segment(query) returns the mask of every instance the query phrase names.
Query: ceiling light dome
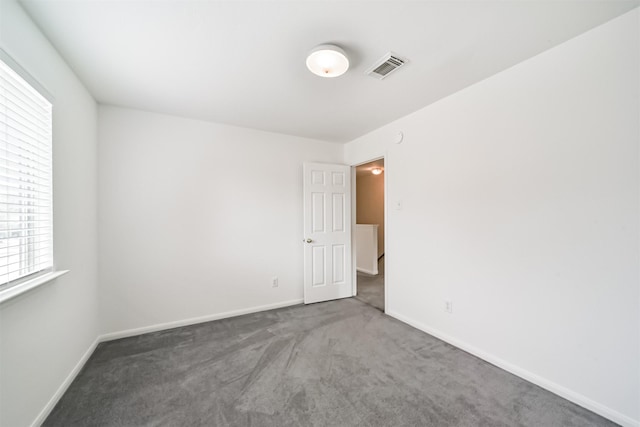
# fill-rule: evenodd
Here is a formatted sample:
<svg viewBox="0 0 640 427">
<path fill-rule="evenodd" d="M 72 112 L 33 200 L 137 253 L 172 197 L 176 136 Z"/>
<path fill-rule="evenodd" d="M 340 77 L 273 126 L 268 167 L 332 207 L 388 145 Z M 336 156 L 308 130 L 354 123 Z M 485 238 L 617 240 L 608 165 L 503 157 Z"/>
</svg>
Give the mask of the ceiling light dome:
<svg viewBox="0 0 640 427">
<path fill-rule="evenodd" d="M 306 61 L 306 65 L 311 72 L 322 77 L 336 77 L 345 73 L 349 67 L 349 61 L 345 53 L 340 47 L 333 45 L 320 45 L 313 49 L 309 54 Z"/>
</svg>

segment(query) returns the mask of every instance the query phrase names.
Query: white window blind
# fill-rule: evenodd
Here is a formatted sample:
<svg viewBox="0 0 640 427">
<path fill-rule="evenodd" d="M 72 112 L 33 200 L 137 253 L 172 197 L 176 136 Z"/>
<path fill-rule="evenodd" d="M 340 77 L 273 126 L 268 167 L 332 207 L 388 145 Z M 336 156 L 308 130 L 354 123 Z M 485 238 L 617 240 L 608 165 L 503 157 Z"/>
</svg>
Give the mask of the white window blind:
<svg viewBox="0 0 640 427">
<path fill-rule="evenodd" d="M 10 286 L 35 273 L 52 270 L 53 265 L 52 236 L 52 104 L 7 65 L 4 61 L 0 60 L 0 288 Z"/>
</svg>

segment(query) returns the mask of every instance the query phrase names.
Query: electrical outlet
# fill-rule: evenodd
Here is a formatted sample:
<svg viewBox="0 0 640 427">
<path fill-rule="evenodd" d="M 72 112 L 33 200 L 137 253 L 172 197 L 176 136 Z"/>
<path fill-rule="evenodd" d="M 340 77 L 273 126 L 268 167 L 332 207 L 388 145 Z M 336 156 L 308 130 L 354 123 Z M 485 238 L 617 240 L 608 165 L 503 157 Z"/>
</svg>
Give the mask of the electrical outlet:
<svg viewBox="0 0 640 427">
<path fill-rule="evenodd" d="M 453 301 L 445 300 L 445 304 L 444 308 L 446 312 L 451 314 L 453 310 L 453 306 L 452 302 Z"/>
<path fill-rule="evenodd" d="M 271 283 L 273 288 L 278 287 L 279 283 L 278 282 L 278 278 L 279 277 L 275 276 L 273 278 L 272 276 Z"/>
</svg>

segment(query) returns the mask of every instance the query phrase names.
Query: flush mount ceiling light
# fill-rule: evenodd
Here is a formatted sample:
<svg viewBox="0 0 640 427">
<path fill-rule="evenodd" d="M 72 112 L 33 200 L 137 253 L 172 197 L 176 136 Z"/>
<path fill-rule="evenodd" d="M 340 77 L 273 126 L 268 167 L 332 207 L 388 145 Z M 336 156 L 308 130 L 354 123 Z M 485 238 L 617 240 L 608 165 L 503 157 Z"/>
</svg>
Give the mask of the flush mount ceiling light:
<svg viewBox="0 0 640 427">
<path fill-rule="evenodd" d="M 328 45 L 319 45 L 310 52 L 306 60 L 306 65 L 311 72 L 322 77 L 336 77 L 345 73 L 349 67 L 349 61 L 344 51 L 338 46 L 326 44 Z"/>
<path fill-rule="evenodd" d="M 377 167 L 370 170 L 373 175 L 380 175 L 382 172 L 383 171 L 382 168 Z"/>
</svg>

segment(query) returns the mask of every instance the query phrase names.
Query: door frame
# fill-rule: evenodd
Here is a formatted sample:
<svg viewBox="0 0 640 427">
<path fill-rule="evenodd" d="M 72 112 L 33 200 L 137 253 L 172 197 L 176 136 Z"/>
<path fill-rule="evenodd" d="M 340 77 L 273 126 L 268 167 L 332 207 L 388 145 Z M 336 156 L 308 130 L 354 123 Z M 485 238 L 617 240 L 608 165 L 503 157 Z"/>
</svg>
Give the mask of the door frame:
<svg viewBox="0 0 640 427">
<path fill-rule="evenodd" d="M 387 253 L 389 231 L 388 230 L 388 203 L 387 154 L 385 154 L 374 157 L 370 159 L 350 164 L 351 168 L 351 223 L 352 267 L 352 293 L 354 297 L 357 295 L 357 281 L 356 258 L 356 236 L 355 236 L 357 212 L 356 167 L 368 163 L 381 159 L 384 160 L 384 181 L 383 185 L 384 193 L 384 250 L 385 261 L 384 294 L 384 312 L 386 313 L 388 308 L 389 294 L 388 266 L 386 257 Z"/>
</svg>

